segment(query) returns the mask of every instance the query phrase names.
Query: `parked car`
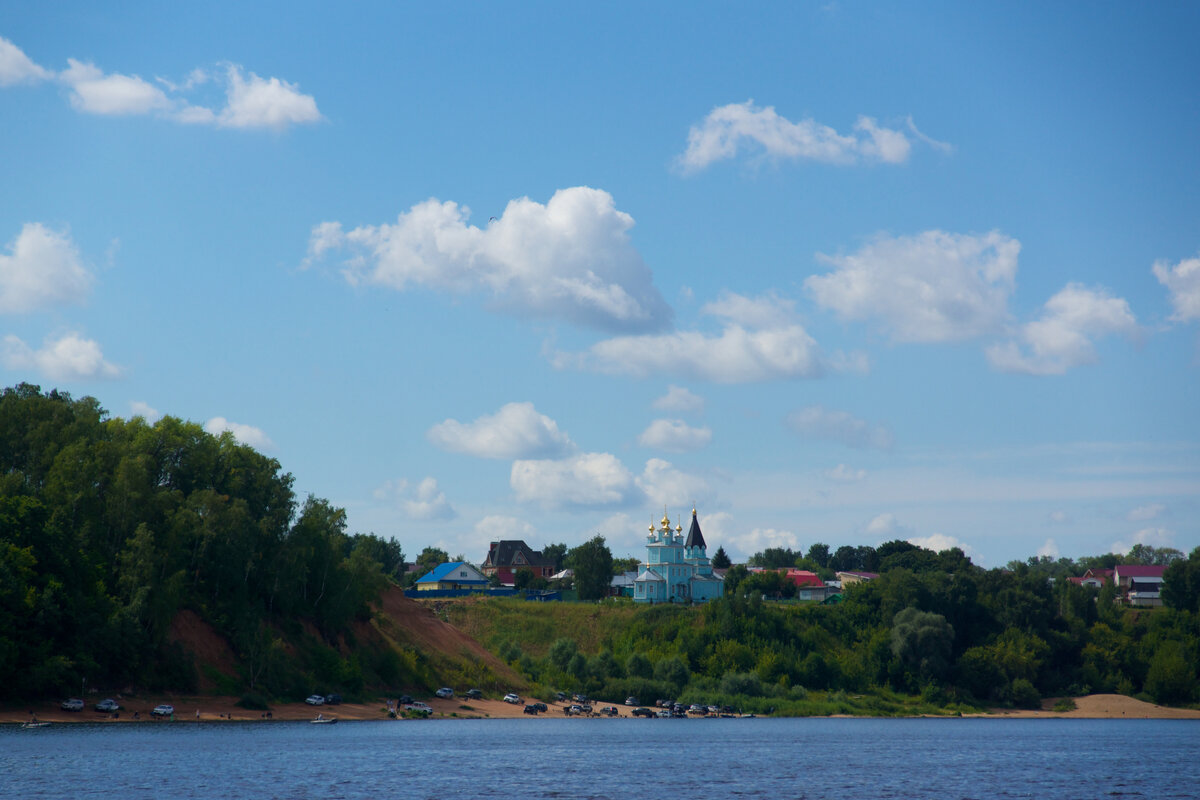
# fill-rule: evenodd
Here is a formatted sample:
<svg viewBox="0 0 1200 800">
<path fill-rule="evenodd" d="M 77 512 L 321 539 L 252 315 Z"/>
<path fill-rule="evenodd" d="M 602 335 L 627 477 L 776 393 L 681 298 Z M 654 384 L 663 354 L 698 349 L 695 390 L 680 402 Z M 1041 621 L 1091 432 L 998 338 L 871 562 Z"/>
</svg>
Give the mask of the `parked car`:
<svg viewBox="0 0 1200 800">
<path fill-rule="evenodd" d="M 423 713 L 426 715 L 432 714 L 433 710 L 428 704 L 420 701 L 415 701 L 406 705 L 407 710 Z"/>
<path fill-rule="evenodd" d="M 648 708 L 641 707 L 633 709 L 632 716 L 637 717 L 653 718 L 655 716 L 655 712 Z"/>
<path fill-rule="evenodd" d="M 324 696 L 315 694 L 305 698 L 305 703 L 314 706 L 319 706 L 324 705 L 325 701 Z"/>
<path fill-rule="evenodd" d="M 631 696 L 626 698 L 624 704 L 628 706 L 637 706 L 640 704 L 638 698 Z"/>
<path fill-rule="evenodd" d="M 517 704 L 521 703 L 521 699 L 517 694 L 513 693 L 509 693 L 504 696 L 503 701 L 507 703 L 513 704 Z"/>
<path fill-rule="evenodd" d="M 531 715 L 537 715 L 539 712 L 536 705 L 530 704 L 526 704 L 523 709 L 523 713 Z"/>
<path fill-rule="evenodd" d="M 409 695 L 402 695 L 399 699 L 399 705 L 406 706 L 412 704 L 415 700 Z"/>
<path fill-rule="evenodd" d="M 118 702 L 110 698 L 107 698 L 97 703 L 96 703 L 94 707 L 96 711 L 106 713 L 116 712 L 121 708 Z"/>
<path fill-rule="evenodd" d="M 169 717 L 173 715 L 174 711 L 173 705 L 167 704 L 160 704 L 151 711 L 151 716 L 162 717 Z"/>
<path fill-rule="evenodd" d="M 570 696 L 566 692 L 558 691 L 555 696 L 555 702 L 563 702 L 569 700 Z"/>
<path fill-rule="evenodd" d="M 619 715 L 618 709 L 614 706 L 607 706 L 599 709 L 599 713 L 607 716 L 614 717 Z"/>
<path fill-rule="evenodd" d="M 324 701 L 326 705 L 337 705 L 341 704 L 342 700 L 340 694 L 333 693 L 335 694 L 324 695 Z"/>
<path fill-rule="evenodd" d="M 548 712 L 548 706 L 544 703 L 540 701 L 532 704 L 539 712 Z"/>
<path fill-rule="evenodd" d="M 435 693 L 438 698 L 447 699 L 454 697 L 454 692 L 452 688 L 447 687 L 443 687 L 438 689 Z"/>
<path fill-rule="evenodd" d="M 82 711 L 85 705 L 83 699 L 72 698 L 62 702 L 60 707 L 64 710 L 74 712 Z"/>
<path fill-rule="evenodd" d="M 465 696 L 467 699 L 478 700 L 482 699 L 483 695 L 482 691 L 476 688 L 473 688 L 466 691 Z"/>
</svg>

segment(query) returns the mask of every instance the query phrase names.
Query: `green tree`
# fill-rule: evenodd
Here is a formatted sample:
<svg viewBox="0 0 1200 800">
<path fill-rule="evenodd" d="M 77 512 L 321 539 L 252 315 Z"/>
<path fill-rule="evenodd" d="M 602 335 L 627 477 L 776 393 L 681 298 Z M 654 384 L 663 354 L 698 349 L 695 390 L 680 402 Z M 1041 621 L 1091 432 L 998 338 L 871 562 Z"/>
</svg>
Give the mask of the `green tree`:
<svg viewBox="0 0 1200 800">
<path fill-rule="evenodd" d="M 1200 547 L 1196 547 L 1186 560 L 1176 560 L 1168 566 L 1164 572 L 1161 594 L 1164 605 L 1177 609 L 1200 613 Z"/>
<path fill-rule="evenodd" d="M 829 546 L 823 543 L 813 543 L 807 552 L 806 557 L 814 562 L 821 568 L 827 568 L 829 565 L 831 554 Z"/>
<path fill-rule="evenodd" d="M 715 569 L 728 569 L 731 565 L 731 560 L 724 550 L 723 546 L 719 546 L 717 550 L 711 558 L 711 566 Z"/>
<path fill-rule="evenodd" d="M 581 600 L 593 600 L 608 596 L 613 575 L 613 561 L 612 556 L 603 536 L 597 535 L 590 540 L 570 550 L 567 554 L 566 563 L 574 571 L 575 585 Z"/>
<path fill-rule="evenodd" d="M 557 572 L 563 570 L 566 554 L 568 549 L 566 544 L 562 543 L 545 545 L 541 551 L 544 558 L 553 562 L 555 571 Z"/>
<path fill-rule="evenodd" d="M 893 621 L 891 635 L 891 647 L 893 655 L 911 672 L 923 681 L 940 680 L 945 674 L 949 665 L 955 631 L 943 616 L 910 607 L 898 612 Z"/>
<path fill-rule="evenodd" d="M 1160 704 L 1184 704 L 1192 701 L 1196 693 L 1196 669 L 1194 663 L 1189 663 L 1180 644 L 1172 641 L 1162 645 L 1151 660 L 1145 683 L 1145 690 Z"/>
</svg>

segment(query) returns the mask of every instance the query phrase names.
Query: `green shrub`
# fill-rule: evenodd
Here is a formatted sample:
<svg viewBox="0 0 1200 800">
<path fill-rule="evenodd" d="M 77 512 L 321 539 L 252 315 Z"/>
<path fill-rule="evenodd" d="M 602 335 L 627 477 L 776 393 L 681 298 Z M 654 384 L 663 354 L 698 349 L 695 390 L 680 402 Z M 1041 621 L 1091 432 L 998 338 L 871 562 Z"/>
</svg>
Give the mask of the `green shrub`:
<svg viewBox="0 0 1200 800">
<path fill-rule="evenodd" d="M 1041 695 L 1029 680 L 1019 677 L 1012 682 L 1010 693 L 1013 704 L 1019 708 L 1033 709 L 1040 708 L 1041 700 Z"/>
</svg>

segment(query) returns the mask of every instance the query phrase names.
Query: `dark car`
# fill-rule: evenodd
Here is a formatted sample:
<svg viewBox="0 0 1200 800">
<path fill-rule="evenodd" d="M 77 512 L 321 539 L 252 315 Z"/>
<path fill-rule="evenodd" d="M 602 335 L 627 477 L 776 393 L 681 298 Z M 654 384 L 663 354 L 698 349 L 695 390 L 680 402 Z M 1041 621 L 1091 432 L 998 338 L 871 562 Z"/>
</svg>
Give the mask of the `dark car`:
<svg viewBox="0 0 1200 800">
<path fill-rule="evenodd" d="M 95 704 L 94 709 L 99 712 L 106 713 L 116 712 L 120 709 L 120 705 L 114 700 L 110 698 L 107 698 Z"/>
<path fill-rule="evenodd" d="M 633 709 L 632 716 L 637 717 L 653 718 L 655 716 L 655 712 L 648 708 L 642 707 Z"/>
<path fill-rule="evenodd" d="M 638 699 L 634 696 L 630 696 L 625 699 L 624 704 L 628 706 L 637 706 L 640 704 Z"/>
<path fill-rule="evenodd" d="M 482 691 L 476 688 L 473 688 L 466 691 L 464 695 L 465 699 L 479 700 L 483 698 L 483 694 Z"/>
<path fill-rule="evenodd" d="M 539 711 L 535 704 L 526 704 L 524 707 L 524 714 L 537 715 Z"/>
<path fill-rule="evenodd" d="M 548 706 L 544 703 L 540 701 L 532 704 L 539 712 L 548 712 Z"/>
<path fill-rule="evenodd" d="M 412 704 L 414 702 L 414 698 L 409 695 L 402 695 L 399 699 L 399 704 L 403 706 Z"/>
<path fill-rule="evenodd" d="M 555 699 L 556 702 L 563 702 L 569 700 L 570 696 L 565 692 L 560 691 L 556 692 Z"/>
<path fill-rule="evenodd" d="M 342 700 L 340 694 L 333 694 L 325 695 L 325 704 L 330 705 L 337 705 L 341 704 Z"/>
</svg>

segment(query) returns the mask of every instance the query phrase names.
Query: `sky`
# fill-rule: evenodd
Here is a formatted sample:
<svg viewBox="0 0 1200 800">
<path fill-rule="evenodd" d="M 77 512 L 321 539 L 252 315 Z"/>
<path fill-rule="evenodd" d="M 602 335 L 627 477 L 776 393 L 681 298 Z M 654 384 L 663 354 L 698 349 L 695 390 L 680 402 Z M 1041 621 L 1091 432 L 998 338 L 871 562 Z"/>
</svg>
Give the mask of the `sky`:
<svg viewBox="0 0 1200 800">
<path fill-rule="evenodd" d="M 956 545 L 987 568 L 1038 555 L 1081 557 L 1147 544 L 1189 551 L 1200 544 L 1200 47 L 1200 5 L 1180 3 L 729 3 L 171 4 L 3 1 L 0 22 L 0 380 L 95 396 L 114 417 L 174 415 L 232 435 L 279 461 L 301 497 L 313 494 L 347 510 L 350 531 L 397 538 L 409 559 L 431 545 L 480 562 L 494 539 L 577 545 L 601 533 L 616 556 L 644 556 L 645 529 L 665 513 L 685 526 L 694 506 L 709 544 L 739 561 L 766 547 L 873 545 L 900 538 L 937 550 Z"/>
</svg>

